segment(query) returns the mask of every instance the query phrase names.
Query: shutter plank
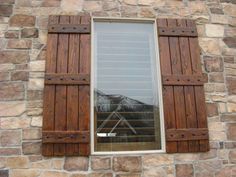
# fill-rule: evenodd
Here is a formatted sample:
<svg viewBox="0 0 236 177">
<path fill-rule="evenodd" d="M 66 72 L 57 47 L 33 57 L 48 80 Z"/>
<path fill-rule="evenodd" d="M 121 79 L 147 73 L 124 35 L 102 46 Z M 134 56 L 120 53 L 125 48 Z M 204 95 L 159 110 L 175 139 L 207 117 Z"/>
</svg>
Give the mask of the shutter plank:
<svg viewBox="0 0 236 177">
<path fill-rule="evenodd" d="M 196 113 L 198 125 L 199 128 L 207 128 L 207 123 L 206 108 L 204 104 L 201 103 L 205 103 L 205 101 L 204 88 L 201 86 L 195 86 L 194 89 L 195 93 L 196 105 Z M 191 59 L 193 71 L 194 72 L 192 73 L 197 75 L 202 73 L 202 70 L 200 60 L 200 51 L 197 38 L 189 38 L 190 51 L 191 55 Z M 199 151 L 208 151 L 209 149 L 209 140 L 200 140 L 199 143 Z M 191 27 L 195 26 L 195 24 L 193 20 L 187 20 L 187 26 Z"/>
<path fill-rule="evenodd" d="M 79 118 L 78 114 L 79 102 L 78 97 L 79 99 L 79 87 L 77 86 L 68 86 L 67 89 L 67 130 L 77 130 L 79 127 Z M 78 74 L 79 70 L 79 52 L 80 39 L 79 34 L 70 34 L 69 43 L 69 49 L 68 68 L 68 73 L 77 74 Z M 66 154 L 69 155 L 74 155 L 78 153 L 79 151 L 79 145 L 77 144 L 67 144 L 66 147 Z M 80 22 L 80 16 L 71 16 L 70 19 L 70 23 L 73 24 L 79 24 Z"/>
<path fill-rule="evenodd" d="M 186 122 L 185 113 L 185 109 L 182 108 L 185 107 L 184 93 L 184 89 L 183 86 L 174 86 L 174 96 L 175 108 L 176 124 L 176 128 L 186 128 Z M 172 73 L 173 75 L 178 74 L 182 74 L 181 58 L 180 53 L 179 38 L 177 37 L 171 37 L 169 38 L 170 44 L 171 61 Z M 188 150 L 188 142 L 186 141 L 180 141 L 182 142 L 178 142 L 178 152 L 187 152 Z M 168 22 L 168 26 L 171 27 L 177 27 L 177 21 L 174 19 L 169 19 Z"/>
<path fill-rule="evenodd" d="M 172 129 L 176 128 L 175 115 L 175 109 L 168 109 L 171 108 L 169 107 L 174 108 L 174 103 L 173 86 L 163 86 L 163 99 L 164 97 L 163 102 L 164 109 L 165 125 L 166 129 Z M 171 73 L 171 63 L 169 50 L 169 41 L 168 37 L 161 37 L 163 36 L 159 37 L 159 46 L 160 56 L 161 68 L 162 74 L 166 75 L 170 75 Z M 166 142 L 166 151 L 169 152 L 173 152 L 171 153 L 177 152 L 177 142 L 172 142 L 168 141 L 170 142 Z M 166 27 L 167 25 L 167 21 L 164 19 L 158 19 L 157 21 L 157 25 L 160 26 Z"/>
<path fill-rule="evenodd" d="M 186 127 L 189 128 L 197 128 L 196 109 L 195 110 L 196 105 L 195 104 L 194 91 L 194 87 L 192 86 L 184 86 L 184 90 L 185 106 L 186 116 L 185 114 L 186 122 Z M 192 75 L 192 70 L 190 53 L 189 46 L 189 42 L 187 37 L 180 37 L 179 39 L 181 56 L 182 66 L 183 75 Z M 199 145 L 198 141 L 188 141 L 188 146 L 189 150 L 187 151 L 193 152 L 198 151 L 199 147 Z M 187 24 L 186 20 L 182 19 L 177 21 L 181 27 L 185 27 L 188 25 Z"/>
<path fill-rule="evenodd" d="M 79 86 L 79 130 L 82 131 L 88 131 L 90 126 L 90 119 L 89 121 L 90 113 L 90 87 L 86 85 L 82 86 Z M 91 46 L 90 41 L 91 36 L 88 34 L 81 34 L 80 37 L 80 55 L 79 72 L 82 73 L 89 74 L 90 72 L 90 54 Z M 88 155 L 90 151 L 90 144 L 80 144 L 79 147 L 79 153 L 82 155 Z M 90 24 L 90 20 L 91 20 L 89 16 L 82 16 L 81 19 L 81 24 Z"/>
<path fill-rule="evenodd" d="M 43 124 L 43 130 L 47 131 L 54 130 L 54 122 L 55 114 L 54 110 L 55 100 L 55 86 L 53 85 L 45 85 L 44 92 L 44 99 Z M 56 66 L 57 50 L 58 38 L 58 34 L 50 34 L 49 36 L 48 34 L 47 45 L 46 70 L 45 68 L 46 72 L 56 72 Z M 53 144 L 43 144 L 42 149 L 42 154 L 48 156 L 54 155 L 53 154 Z M 50 16 L 49 19 L 49 24 L 57 24 L 59 21 L 59 16 Z"/>
<path fill-rule="evenodd" d="M 55 118 L 56 116 L 55 123 L 55 130 L 59 131 L 60 130 L 66 130 L 66 125 L 67 111 L 66 107 L 67 91 L 67 87 L 65 86 L 57 85 L 56 88 L 56 95 L 55 114 Z M 69 42 L 69 34 L 59 34 L 58 44 L 58 48 L 57 67 L 57 73 L 67 73 L 68 48 Z M 64 155 L 65 153 L 65 144 L 55 144 L 54 147 L 54 155 Z M 59 23 L 62 24 L 68 24 L 69 22 L 69 16 L 60 16 Z"/>
</svg>

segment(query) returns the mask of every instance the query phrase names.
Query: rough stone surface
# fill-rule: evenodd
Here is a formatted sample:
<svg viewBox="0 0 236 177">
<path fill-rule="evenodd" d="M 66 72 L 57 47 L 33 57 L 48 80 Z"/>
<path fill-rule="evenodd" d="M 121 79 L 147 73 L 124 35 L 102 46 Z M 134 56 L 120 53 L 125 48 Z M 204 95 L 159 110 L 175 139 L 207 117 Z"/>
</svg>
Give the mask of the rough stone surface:
<svg viewBox="0 0 236 177">
<path fill-rule="evenodd" d="M 25 40 L 23 39 L 19 40 L 11 39 L 13 40 L 9 40 L 8 43 L 7 48 L 12 49 L 27 49 L 31 48 L 32 42 L 31 40 Z"/>
<path fill-rule="evenodd" d="M 18 103 L 12 102 L 7 102 L 3 103 L 4 102 L 0 103 L 0 116 L 6 116 L 4 117 L 13 116 L 18 116 L 22 114 L 25 110 L 25 104 L 21 102 L 16 102 Z M 1 120 L 2 122 L 5 120 Z M 15 111 L 12 111 L 13 110 Z"/>
<path fill-rule="evenodd" d="M 114 171 L 119 172 L 137 172 L 141 171 L 141 158 L 139 157 L 135 157 L 135 156 L 133 157 L 114 157 L 113 160 L 113 167 Z"/>
<path fill-rule="evenodd" d="M 26 63 L 29 59 L 29 55 L 27 51 L 11 51 L 7 50 L 9 51 L 0 51 L 0 55 L 1 61 L 0 59 L 0 64 L 5 63 L 10 63 L 17 64 Z"/>
<path fill-rule="evenodd" d="M 25 28 L 21 30 L 21 37 L 24 38 L 37 38 L 38 36 L 38 29 L 36 28 Z"/>
<path fill-rule="evenodd" d="M 17 130 L 5 130 L 7 131 L 2 131 L 0 135 L 0 140 L 1 146 L 5 147 L 12 146 L 19 146 L 21 142 L 21 131 Z"/>
<path fill-rule="evenodd" d="M 87 171 L 88 169 L 88 158 L 84 157 L 67 157 L 65 160 L 64 169 L 68 171 L 76 171 L 78 170 L 83 171 Z"/>
<path fill-rule="evenodd" d="M 16 14 L 18 15 L 15 15 L 11 17 L 9 22 L 10 24 L 10 26 L 25 27 L 33 27 L 35 24 L 35 17 L 33 16 L 20 14 Z"/>
<path fill-rule="evenodd" d="M 191 164 L 177 164 L 176 167 L 176 177 L 194 177 L 193 165 Z"/>
<path fill-rule="evenodd" d="M 109 157 L 98 157 L 94 156 L 96 157 L 92 157 L 91 162 L 91 168 L 94 170 L 107 170 L 111 168 L 111 158 Z"/>
</svg>

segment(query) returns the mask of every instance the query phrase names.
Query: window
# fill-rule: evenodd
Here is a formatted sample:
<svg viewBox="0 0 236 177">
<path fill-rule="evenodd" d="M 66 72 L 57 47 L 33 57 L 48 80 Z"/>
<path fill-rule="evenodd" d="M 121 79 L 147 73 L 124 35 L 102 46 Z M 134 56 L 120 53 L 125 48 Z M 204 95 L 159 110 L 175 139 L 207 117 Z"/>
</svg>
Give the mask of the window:
<svg viewBox="0 0 236 177">
<path fill-rule="evenodd" d="M 96 19 L 93 25 L 93 62 L 92 66 L 93 80 L 93 94 L 92 98 L 93 108 L 92 112 L 94 120 L 92 128 L 94 133 L 92 141 L 94 144 L 94 152 L 132 151 L 163 150 L 163 130 L 161 98 L 160 75 L 159 63 L 157 59 L 156 50 L 155 21 L 120 21 L 114 20 L 110 21 Z"/>
</svg>

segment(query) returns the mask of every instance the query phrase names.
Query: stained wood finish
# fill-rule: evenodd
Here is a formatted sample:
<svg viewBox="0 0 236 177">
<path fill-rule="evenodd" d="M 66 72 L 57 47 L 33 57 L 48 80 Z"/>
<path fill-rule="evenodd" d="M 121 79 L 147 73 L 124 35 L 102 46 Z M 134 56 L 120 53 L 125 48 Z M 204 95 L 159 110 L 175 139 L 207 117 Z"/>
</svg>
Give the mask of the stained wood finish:
<svg viewBox="0 0 236 177">
<path fill-rule="evenodd" d="M 53 25 L 49 25 L 48 28 L 48 32 L 51 33 L 67 33 L 65 34 L 70 33 L 82 33 L 89 34 L 91 32 L 90 25 L 88 24 L 84 25 L 78 24 L 55 24 Z"/>
<path fill-rule="evenodd" d="M 207 140 L 209 138 L 208 133 L 208 129 L 206 128 L 190 128 L 188 129 L 171 129 L 167 130 L 167 132 L 166 136 L 168 141 L 178 141 L 195 140 Z"/>
<path fill-rule="evenodd" d="M 163 87 L 163 94 L 164 110 L 166 133 L 166 151 L 170 153 L 181 152 L 192 152 L 205 151 L 209 150 L 209 145 L 206 116 L 204 92 L 203 87 L 203 83 L 207 81 L 206 76 L 202 74 L 198 41 L 195 33 L 190 30 L 191 29 L 195 30 L 196 26 L 193 21 L 181 19 L 157 19 L 159 38 L 160 56 Z M 204 136 L 200 133 L 204 128 Z M 185 32 L 185 35 L 181 34 Z M 181 29 L 186 29 L 181 31 Z"/>
<path fill-rule="evenodd" d="M 85 156 L 89 155 L 89 125 L 90 118 L 89 115 L 89 106 L 90 96 L 89 92 L 90 88 L 90 34 L 84 33 L 72 33 L 68 31 L 65 33 L 48 33 L 48 35 L 46 69 L 45 80 L 44 103 L 43 132 L 43 155 L 47 156 L 80 155 Z M 50 16 L 49 21 L 49 26 L 51 25 L 59 26 L 64 25 L 70 27 L 80 25 L 85 26 L 90 29 L 90 17 L 72 16 Z M 85 24 L 83 18 L 88 19 Z M 85 139 L 82 138 L 86 135 Z M 51 138 L 45 138 L 47 136 Z"/>
<path fill-rule="evenodd" d="M 88 143 L 89 141 L 89 132 L 83 131 L 43 131 L 42 134 L 42 139 L 44 143 L 59 143 L 63 144 L 67 143 Z M 72 146 L 70 144 L 68 145 Z"/>
<path fill-rule="evenodd" d="M 158 28 L 158 32 L 159 36 L 176 36 L 191 37 L 189 36 L 193 37 L 197 37 L 197 29 L 194 27 L 190 27 L 182 26 L 180 27 L 160 27 Z"/>
<path fill-rule="evenodd" d="M 205 83 L 207 82 L 207 76 L 205 75 L 194 76 L 192 75 L 163 75 L 162 77 L 162 81 L 163 85 L 201 85 L 201 86 Z M 190 68 L 192 67 L 190 66 L 189 66 Z"/>
<path fill-rule="evenodd" d="M 58 74 L 52 73 L 50 74 L 45 74 L 45 84 L 64 85 L 89 85 L 90 83 L 90 76 L 87 74 Z"/>
</svg>

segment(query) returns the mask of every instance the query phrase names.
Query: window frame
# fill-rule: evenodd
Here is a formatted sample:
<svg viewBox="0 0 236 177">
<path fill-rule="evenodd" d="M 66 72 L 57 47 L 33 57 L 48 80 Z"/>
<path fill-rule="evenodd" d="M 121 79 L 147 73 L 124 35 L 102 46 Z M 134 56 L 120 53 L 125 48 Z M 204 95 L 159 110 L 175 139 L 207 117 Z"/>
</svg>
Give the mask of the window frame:
<svg viewBox="0 0 236 177">
<path fill-rule="evenodd" d="M 158 41 L 157 26 L 156 19 L 152 18 L 128 18 L 100 17 L 91 17 L 91 61 L 90 90 L 90 119 L 91 117 L 90 126 L 90 147 L 91 155 L 101 155 L 122 154 L 137 154 L 158 153 L 165 153 L 166 151 L 166 143 L 165 134 L 164 117 L 163 100 L 162 87 L 161 70 L 160 61 L 159 50 Z M 104 152 L 99 151 L 95 151 L 95 147 L 94 122 L 94 78 L 95 80 L 94 73 L 94 40 L 93 42 L 94 36 L 94 23 L 97 22 L 110 22 L 108 21 L 115 22 L 125 22 L 130 23 L 134 22 L 145 23 L 149 23 L 153 24 L 154 32 L 154 38 L 155 36 L 154 44 L 156 56 L 156 60 L 157 66 L 156 65 L 157 75 L 157 81 L 158 97 L 160 112 L 159 111 L 160 117 L 160 125 L 161 131 L 160 129 L 161 137 L 161 149 L 157 150 L 147 150 L 139 151 L 141 150 L 133 151 L 102 151 Z"/>
</svg>

